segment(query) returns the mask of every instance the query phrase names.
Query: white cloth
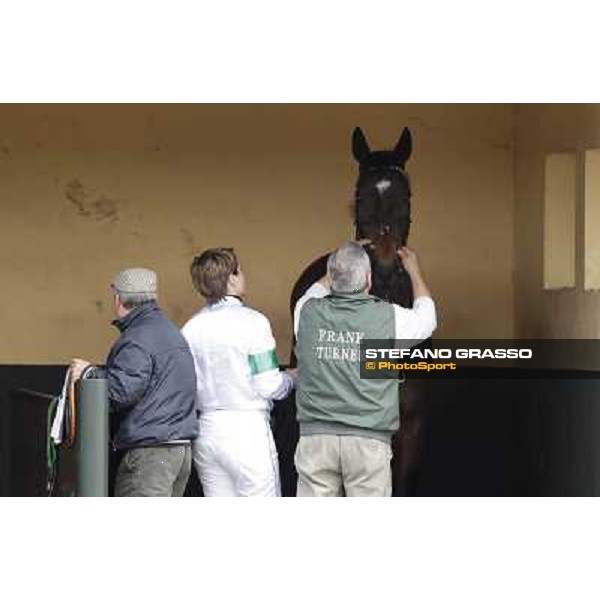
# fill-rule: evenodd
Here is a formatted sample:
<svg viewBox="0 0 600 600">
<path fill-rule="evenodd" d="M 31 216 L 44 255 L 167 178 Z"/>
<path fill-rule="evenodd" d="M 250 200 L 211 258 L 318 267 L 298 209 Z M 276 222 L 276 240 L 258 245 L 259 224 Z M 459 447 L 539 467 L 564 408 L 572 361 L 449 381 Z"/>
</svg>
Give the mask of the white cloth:
<svg viewBox="0 0 600 600">
<path fill-rule="evenodd" d="M 51 428 L 51 437 L 55 445 L 60 445 L 62 441 L 64 432 L 64 419 L 67 399 L 69 378 L 69 370 L 67 370 L 62 389 L 59 399 L 53 422 Z"/>
<path fill-rule="evenodd" d="M 290 376 L 279 371 L 275 355 L 275 342 L 268 319 L 259 312 L 244 306 L 238 298 L 227 296 L 222 301 L 204 308 L 184 325 L 182 332 L 190 347 L 196 368 L 199 408 L 201 412 L 217 410 L 270 410 L 273 400 L 283 399 L 288 396 L 293 386 Z"/>
<path fill-rule="evenodd" d="M 433 299 L 428 296 L 420 296 L 414 300 L 412 309 L 406 308 L 396 304 L 392 304 L 394 310 L 395 324 L 395 338 L 401 340 L 423 340 L 431 336 L 437 327 L 436 308 Z M 316 281 L 297 302 L 294 312 L 294 333 L 297 335 L 301 309 L 309 298 L 321 298 L 329 294 L 328 289 Z"/>
<path fill-rule="evenodd" d="M 206 413 L 200 418 L 200 427 L 199 436 L 193 446 L 193 457 L 205 496 L 281 496 L 277 453 L 272 435 L 267 413 L 260 411 L 219 410 Z"/>
<path fill-rule="evenodd" d="M 297 336 L 298 331 L 300 314 L 303 306 L 310 298 L 321 298 L 326 296 L 329 294 L 329 290 L 324 286 L 318 282 L 314 282 L 308 289 L 302 297 L 297 302 L 294 309 L 294 315 L 293 319 L 294 323 L 294 334 Z"/>
</svg>

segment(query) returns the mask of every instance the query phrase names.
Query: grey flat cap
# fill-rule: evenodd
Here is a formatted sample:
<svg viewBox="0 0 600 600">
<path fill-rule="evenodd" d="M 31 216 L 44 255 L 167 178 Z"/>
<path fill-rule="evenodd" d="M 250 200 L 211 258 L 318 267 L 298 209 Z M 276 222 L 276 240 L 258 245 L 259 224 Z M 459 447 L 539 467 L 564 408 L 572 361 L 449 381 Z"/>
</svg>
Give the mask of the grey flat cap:
<svg viewBox="0 0 600 600">
<path fill-rule="evenodd" d="M 118 292 L 132 294 L 152 294 L 156 295 L 157 291 L 157 274 L 151 270 L 143 268 L 129 268 L 120 272 L 113 278 L 112 283 L 113 288 Z"/>
</svg>

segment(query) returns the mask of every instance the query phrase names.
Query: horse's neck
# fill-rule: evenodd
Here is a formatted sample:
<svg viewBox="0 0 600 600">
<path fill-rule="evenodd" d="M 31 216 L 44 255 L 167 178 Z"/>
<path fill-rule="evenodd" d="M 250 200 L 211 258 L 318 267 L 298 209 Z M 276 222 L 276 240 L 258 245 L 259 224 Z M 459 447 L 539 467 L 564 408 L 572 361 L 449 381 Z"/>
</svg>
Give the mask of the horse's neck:
<svg viewBox="0 0 600 600">
<path fill-rule="evenodd" d="M 413 298 L 412 286 L 407 273 L 403 270 L 395 269 L 387 272 L 383 272 L 374 265 L 373 272 L 373 284 L 371 292 L 374 295 L 388 301 L 408 308 L 412 306 Z"/>
</svg>

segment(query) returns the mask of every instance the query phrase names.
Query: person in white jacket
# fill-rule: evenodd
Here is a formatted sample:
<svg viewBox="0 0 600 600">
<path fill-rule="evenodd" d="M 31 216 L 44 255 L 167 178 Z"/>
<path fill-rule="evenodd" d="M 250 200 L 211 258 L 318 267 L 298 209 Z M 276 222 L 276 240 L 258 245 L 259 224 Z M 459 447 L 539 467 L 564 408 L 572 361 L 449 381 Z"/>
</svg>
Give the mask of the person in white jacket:
<svg viewBox="0 0 600 600">
<path fill-rule="evenodd" d="M 278 459 L 269 420 L 272 401 L 286 399 L 292 390 L 294 371 L 281 372 L 277 361 L 275 342 L 268 319 L 261 313 L 244 305 L 245 278 L 233 248 L 212 248 L 194 258 L 191 268 L 193 286 L 206 299 L 206 305 L 185 324 L 182 331 L 191 349 L 196 369 L 200 424 L 199 435 L 193 446 L 193 457 L 205 496 L 280 496 Z"/>
</svg>

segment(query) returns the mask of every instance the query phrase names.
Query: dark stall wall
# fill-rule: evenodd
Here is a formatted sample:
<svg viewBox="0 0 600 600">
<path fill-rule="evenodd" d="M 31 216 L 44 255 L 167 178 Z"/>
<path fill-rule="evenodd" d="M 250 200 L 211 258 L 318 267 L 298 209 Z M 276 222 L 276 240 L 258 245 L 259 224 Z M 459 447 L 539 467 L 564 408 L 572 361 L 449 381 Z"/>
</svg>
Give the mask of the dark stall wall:
<svg viewBox="0 0 600 600">
<path fill-rule="evenodd" d="M 25 393 L 19 393 L 19 390 L 30 390 L 50 394 L 58 393 L 61 389 L 66 370 L 66 366 L 54 365 L 0 365 L 0 495 L 44 495 L 45 489 L 46 432 L 48 403 L 46 399 Z"/>
<path fill-rule="evenodd" d="M 600 455 L 595 450 L 595 433 L 600 416 L 600 385 L 597 380 L 565 379 L 513 379 L 509 370 L 499 369 L 497 379 L 478 379 L 476 371 L 470 379 L 413 381 L 421 402 L 422 424 L 422 439 L 414 494 L 421 496 L 542 496 L 597 495 L 600 491 Z M 47 401 L 25 393 L 8 393 L 6 387 L 21 382 L 32 388 L 44 389 L 60 387 L 65 367 L 0 367 L 1 393 L 8 395 L 0 417 L 0 495 L 45 495 L 45 434 Z M 62 470 L 55 492 L 60 495 L 72 495 L 74 491 L 75 452 L 62 453 Z M 200 492 L 195 476 L 186 493 L 193 496 Z M 113 474 L 118 457 L 112 459 Z"/>
</svg>

